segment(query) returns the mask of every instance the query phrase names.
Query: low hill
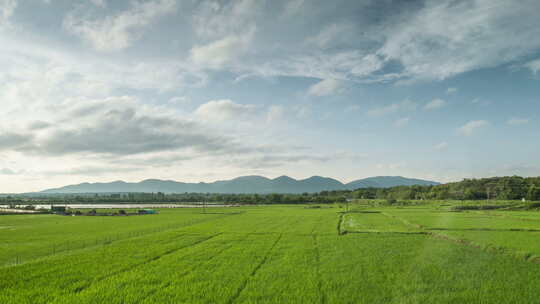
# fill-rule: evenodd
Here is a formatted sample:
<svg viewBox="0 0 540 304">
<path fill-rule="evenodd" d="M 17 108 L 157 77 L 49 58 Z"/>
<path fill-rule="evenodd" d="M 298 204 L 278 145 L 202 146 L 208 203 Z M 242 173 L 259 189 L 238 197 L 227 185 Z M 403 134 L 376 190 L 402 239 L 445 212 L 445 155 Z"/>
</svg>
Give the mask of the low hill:
<svg viewBox="0 0 540 304">
<path fill-rule="evenodd" d="M 398 186 L 428 185 L 437 185 L 441 183 L 431 181 L 418 179 L 406 178 L 399 176 L 379 176 L 377 177 L 371 177 L 354 181 L 346 184 L 348 189 L 352 190 L 362 188 L 388 188 Z"/>
<path fill-rule="evenodd" d="M 374 187 L 383 188 L 405 185 L 437 185 L 437 182 L 399 177 L 382 176 L 363 179 L 344 184 L 337 180 L 327 177 L 315 176 L 305 179 L 297 180 L 287 176 L 281 176 L 274 179 L 270 179 L 262 176 L 244 176 L 229 180 L 218 181 L 210 183 L 186 183 L 168 180 L 149 179 L 136 183 L 131 183 L 122 181 L 118 181 L 107 183 L 84 183 L 46 190 L 39 192 L 44 194 L 61 193 L 111 193 L 144 192 L 181 193 L 187 192 L 208 193 L 302 193 L 306 192 L 311 193 L 323 191 L 340 190 L 352 190 L 360 188 Z"/>
</svg>

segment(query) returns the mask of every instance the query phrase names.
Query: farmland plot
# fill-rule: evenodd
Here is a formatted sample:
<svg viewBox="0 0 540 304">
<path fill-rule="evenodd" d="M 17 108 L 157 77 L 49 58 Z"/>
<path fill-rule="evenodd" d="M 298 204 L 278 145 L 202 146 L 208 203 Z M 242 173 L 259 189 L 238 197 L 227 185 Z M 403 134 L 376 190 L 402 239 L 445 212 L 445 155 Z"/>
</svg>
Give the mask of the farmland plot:
<svg viewBox="0 0 540 304">
<path fill-rule="evenodd" d="M 419 229 L 406 225 L 398 219 L 386 216 L 378 211 L 366 211 L 364 212 L 358 212 L 348 213 L 343 216 L 343 224 L 342 226 L 343 232 L 388 233 L 405 233 L 418 232 Z"/>
<path fill-rule="evenodd" d="M 537 222 L 538 213 L 534 212 L 483 212 L 479 211 L 463 212 L 441 212 L 415 211 L 403 209 L 391 209 L 384 212 L 394 218 L 399 219 L 411 226 L 418 227 L 422 230 L 438 236 L 446 237 L 452 240 L 467 243 L 473 246 L 493 251 L 497 251 L 528 260 L 538 261 L 540 256 L 540 220 Z"/>
<path fill-rule="evenodd" d="M 165 209 L 157 216 L 153 215 L 121 217 L 103 216 L 80 216 L 76 217 L 52 215 L 28 215 L 6 216 L 0 217 L 0 226 L 8 227 L 8 229 L 0 229 L 0 265 L 10 264 L 23 262 L 37 258 L 94 246 L 98 246 L 120 240 L 188 226 L 221 218 L 234 214 L 233 211 L 211 214 L 202 214 L 196 210 L 183 210 L 179 212 L 169 209 Z"/>
<path fill-rule="evenodd" d="M 151 218 L 157 223 L 161 217 L 168 228 L 79 249 L 41 256 L 18 265 L 0 267 L 0 303 L 479 303 L 534 303 L 540 296 L 540 265 L 493 252 L 418 233 L 424 229 L 406 223 L 424 217 L 434 222 L 426 209 L 403 209 L 381 208 L 379 213 L 344 213 L 338 208 L 307 209 L 302 206 L 274 206 L 270 207 L 244 207 L 229 211 L 210 210 L 207 215 L 191 210 L 170 210 Z M 84 235 L 91 229 L 83 219 L 79 227 L 73 222 L 68 222 L 71 229 Z M 118 223 L 119 229 L 131 229 L 133 224 L 126 220 Z M 57 221 L 73 221 L 65 217 L 56 217 Z M 348 233 L 339 233 L 339 222 Z M 34 223 L 47 228 L 48 221 Z M 494 231 L 471 231 L 477 233 L 490 233 Z M 21 250 L 28 248 L 20 241 Z M 461 223 L 455 219 L 448 223 Z M 172 225 L 176 218 L 178 225 Z"/>
<path fill-rule="evenodd" d="M 423 210 L 392 209 L 384 211 L 387 214 L 395 216 L 412 224 L 420 226 L 424 229 L 431 230 L 478 230 L 501 231 L 540 231 L 540 221 L 526 221 L 520 218 L 508 217 L 497 217 L 488 215 L 481 212 L 457 212 L 443 211 Z"/>
</svg>

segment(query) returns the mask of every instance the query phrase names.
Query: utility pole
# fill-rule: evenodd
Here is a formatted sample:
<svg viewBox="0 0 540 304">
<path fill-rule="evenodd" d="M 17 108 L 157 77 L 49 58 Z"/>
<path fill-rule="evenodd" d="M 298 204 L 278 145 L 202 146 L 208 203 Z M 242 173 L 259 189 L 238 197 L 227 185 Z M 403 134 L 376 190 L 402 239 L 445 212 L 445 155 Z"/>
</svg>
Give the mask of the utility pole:
<svg viewBox="0 0 540 304">
<path fill-rule="evenodd" d="M 206 199 L 203 199 L 203 213 L 206 214 Z"/>
</svg>

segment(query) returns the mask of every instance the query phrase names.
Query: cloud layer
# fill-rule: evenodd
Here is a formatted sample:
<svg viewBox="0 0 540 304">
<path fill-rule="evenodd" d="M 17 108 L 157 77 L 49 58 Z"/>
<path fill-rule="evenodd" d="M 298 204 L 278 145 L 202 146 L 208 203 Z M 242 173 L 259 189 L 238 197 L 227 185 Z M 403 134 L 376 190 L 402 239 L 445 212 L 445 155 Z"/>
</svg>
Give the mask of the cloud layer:
<svg viewBox="0 0 540 304">
<path fill-rule="evenodd" d="M 474 134 L 477 130 L 485 127 L 489 125 L 489 122 L 484 120 L 475 120 L 467 123 L 458 129 L 459 133 L 462 135 L 466 136 L 470 136 Z"/>
<path fill-rule="evenodd" d="M 95 175 L 112 179 L 136 178 L 143 176 L 177 179 L 226 178 L 246 174 L 309 176 L 316 173 L 357 179 L 360 175 L 384 175 L 388 171 L 417 177 L 449 179 L 467 175 L 461 157 L 456 151 L 466 149 L 480 151 L 490 143 L 479 134 L 489 126 L 498 132 L 485 132 L 493 142 L 518 140 L 536 127 L 538 72 L 540 68 L 540 25 L 538 1 L 485 0 L 337 1 L 258 1 L 254 0 L 222 1 L 137 0 L 133 1 L 86 0 L 67 4 L 61 1 L 0 0 L 0 168 L 0 181 L 21 190 L 27 185 L 63 184 L 75 177 L 84 182 Z M 493 162 L 515 166 L 519 157 L 511 157 L 490 152 Z M 453 177 L 439 164 L 443 149 L 447 166 L 455 168 Z M 491 160 L 473 155 L 471 163 L 485 164 Z M 527 155 L 536 155 L 537 146 L 530 145 Z M 523 155 L 522 162 L 535 162 Z"/>
<path fill-rule="evenodd" d="M 85 12 L 79 11 L 74 12 L 66 16 L 64 20 L 64 27 L 72 33 L 80 37 L 91 45 L 97 50 L 102 51 L 112 51 L 124 49 L 132 45 L 134 41 L 140 38 L 140 31 L 152 23 L 158 18 L 165 15 L 174 13 L 176 8 L 176 1 L 172 0 L 156 0 L 145 2 L 132 2 L 132 7 L 127 10 L 116 15 L 108 16 L 101 19 L 96 19 L 86 15 Z M 102 7 L 106 4 L 102 1 L 91 1 L 97 6 Z"/>
</svg>

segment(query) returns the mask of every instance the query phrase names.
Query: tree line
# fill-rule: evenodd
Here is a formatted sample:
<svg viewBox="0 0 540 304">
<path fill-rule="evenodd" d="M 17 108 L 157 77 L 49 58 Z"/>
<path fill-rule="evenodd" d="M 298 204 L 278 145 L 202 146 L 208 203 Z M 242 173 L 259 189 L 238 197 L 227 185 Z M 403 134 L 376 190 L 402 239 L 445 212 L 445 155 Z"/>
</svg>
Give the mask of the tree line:
<svg viewBox="0 0 540 304">
<path fill-rule="evenodd" d="M 353 198 L 378 199 L 399 199 L 420 200 L 422 199 L 441 200 L 520 200 L 525 199 L 531 201 L 540 201 L 540 177 L 533 177 L 525 178 L 517 176 L 499 177 L 476 179 L 464 179 L 463 181 L 433 186 L 402 186 L 390 188 L 374 188 L 358 189 L 353 192 Z"/>
<path fill-rule="evenodd" d="M 514 176 L 510 177 L 498 177 L 478 179 L 464 179 L 463 181 L 433 186 L 402 186 L 387 188 L 364 188 L 353 190 L 324 191 L 317 193 L 287 194 L 227 194 L 205 193 L 180 193 L 168 194 L 159 192 L 155 193 L 66 194 L 48 195 L 35 195 L 29 196 L 20 195 L 0 197 L 0 204 L 59 203 L 159 203 L 194 203 L 255 204 L 287 204 L 314 203 L 318 204 L 341 203 L 356 199 L 429 200 L 516 200 L 525 199 L 531 201 L 540 201 L 540 177 L 528 178 Z"/>
</svg>

